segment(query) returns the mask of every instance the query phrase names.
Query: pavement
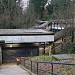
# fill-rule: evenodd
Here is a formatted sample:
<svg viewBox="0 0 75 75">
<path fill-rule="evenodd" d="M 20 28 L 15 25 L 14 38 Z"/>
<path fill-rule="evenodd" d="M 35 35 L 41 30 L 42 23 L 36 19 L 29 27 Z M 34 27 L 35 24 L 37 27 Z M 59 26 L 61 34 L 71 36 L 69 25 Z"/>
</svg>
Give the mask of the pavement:
<svg viewBox="0 0 75 75">
<path fill-rule="evenodd" d="M 56 55 L 53 55 L 53 57 L 59 60 L 64 60 L 73 59 L 73 56 L 69 54 L 60 54 Z"/>
<path fill-rule="evenodd" d="M 27 71 L 23 69 L 19 66 L 18 66 L 15 64 L 4 64 L 0 66 L 0 75 L 30 75 Z"/>
</svg>

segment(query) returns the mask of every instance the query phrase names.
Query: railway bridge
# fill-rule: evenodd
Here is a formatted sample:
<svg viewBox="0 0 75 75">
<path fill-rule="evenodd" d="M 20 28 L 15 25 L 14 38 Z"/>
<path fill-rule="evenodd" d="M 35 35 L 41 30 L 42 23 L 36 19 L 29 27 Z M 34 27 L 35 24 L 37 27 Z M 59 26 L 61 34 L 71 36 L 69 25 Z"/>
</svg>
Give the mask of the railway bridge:
<svg viewBox="0 0 75 75">
<path fill-rule="evenodd" d="M 15 59 L 18 57 L 23 57 L 33 55 L 37 56 L 35 55 L 39 55 L 39 45 L 37 44 L 41 43 L 45 43 L 44 44 L 47 42 L 53 42 L 54 40 L 54 33 L 49 31 L 50 32 L 40 29 L 31 29 L 33 30 L 29 29 L 0 29 L 0 63 L 13 62 L 15 62 Z"/>
</svg>

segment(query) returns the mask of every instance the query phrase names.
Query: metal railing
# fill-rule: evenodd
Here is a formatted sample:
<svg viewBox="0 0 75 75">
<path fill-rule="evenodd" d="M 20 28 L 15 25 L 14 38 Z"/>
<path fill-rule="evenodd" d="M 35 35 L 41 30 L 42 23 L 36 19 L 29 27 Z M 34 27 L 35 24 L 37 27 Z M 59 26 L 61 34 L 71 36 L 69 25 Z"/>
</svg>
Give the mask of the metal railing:
<svg viewBox="0 0 75 75">
<path fill-rule="evenodd" d="M 23 58 L 21 59 L 21 65 L 30 70 L 30 71 L 38 75 L 65 75 L 66 74 L 66 75 L 75 75 L 75 73 L 72 72 L 72 74 L 69 71 L 71 70 L 72 71 L 72 70 L 75 71 L 75 64 L 74 63 L 70 63 L 70 62 L 37 62 L 37 61 L 32 61 L 31 59 L 26 59 L 26 58 Z M 67 68 L 66 70 L 68 70 L 69 73 L 66 73 L 66 72 L 64 73 L 64 71 L 63 70 L 65 70 L 65 69 L 62 70 L 63 71 L 63 73 L 60 71 L 60 73 L 58 71 L 56 71 L 59 68 L 59 71 L 61 67 L 63 67 L 63 68 Z M 58 65 L 58 67 L 57 66 L 55 71 L 55 66 Z M 71 68 L 74 68 L 71 70 Z M 62 66 L 60 67 L 60 66 Z M 48 67 L 46 68 L 46 67 Z M 42 67 L 42 68 L 41 68 Z M 47 70 L 46 69 L 47 69 Z"/>
</svg>

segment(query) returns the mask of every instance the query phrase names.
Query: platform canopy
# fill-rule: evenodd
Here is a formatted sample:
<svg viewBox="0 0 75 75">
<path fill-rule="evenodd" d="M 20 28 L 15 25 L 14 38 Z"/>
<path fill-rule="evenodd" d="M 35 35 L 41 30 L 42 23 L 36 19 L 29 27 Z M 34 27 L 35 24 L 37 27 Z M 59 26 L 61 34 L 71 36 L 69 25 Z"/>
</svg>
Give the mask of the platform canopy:
<svg viewBox="0 0 75 75">
<path fill-rule="evenodd" d="M 4 43 L 25 43 L 38 42 L 53 42 L 54 40 L 54 33 L 52 32 L 47 31 L 40 29 L 0 29 L 0 41 L 3 40 L 6 42 Z"/>
</svg>

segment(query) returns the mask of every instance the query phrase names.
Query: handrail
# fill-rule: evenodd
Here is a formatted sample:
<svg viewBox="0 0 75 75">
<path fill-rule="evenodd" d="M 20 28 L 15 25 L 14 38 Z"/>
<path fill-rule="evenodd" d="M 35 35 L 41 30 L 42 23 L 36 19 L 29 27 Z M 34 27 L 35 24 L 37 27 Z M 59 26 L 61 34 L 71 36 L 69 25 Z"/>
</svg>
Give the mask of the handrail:
<svg viewBox="0 0 75 75">
<path fill-rule="evenodd" d="M 59 64 L 62 65 L 60 64 L 64 65 L 68 65 L 75 66 L 75 64 L 74 63 L 66 62 L 41 62 L 31 61 L 37 63 L 42 63 L 53 64 Z"/>
<path fill-rule="evenodd" d="M 38 62 L 38 61 L 33 61 L 34 60 L 28 59 L 28 61 L 30 61 L 31 64 L 30 63 L 31 71 L 32 71 L 32 68 L 33 66 L 32 66 L 32 63 L 36 63 L 37 64 L 36 67 L 33 68 L 37 69 L 37 74 L 38 74 L 38 70 L 45 72 L 50 73 L 51 75 L 59 75 L 58 73 L 56 74 L 53 72 L 54 67 L 53 66 L 54 66 L 54 64 L 59 64 L 59 65 L 69 65 L 69 66 L 75 66 L 75 63 L 70 63 L 70 62 Z M 51 64 L 51 71 L 44 71 L 44 70 L 39 69 L 38 65 L 39 63 L 46 63 L 46 64 Z M 26 63 L 23 63 L 26 64 Z M 27 60 L 27 59 L 26 59 Z"/>
</svg>

